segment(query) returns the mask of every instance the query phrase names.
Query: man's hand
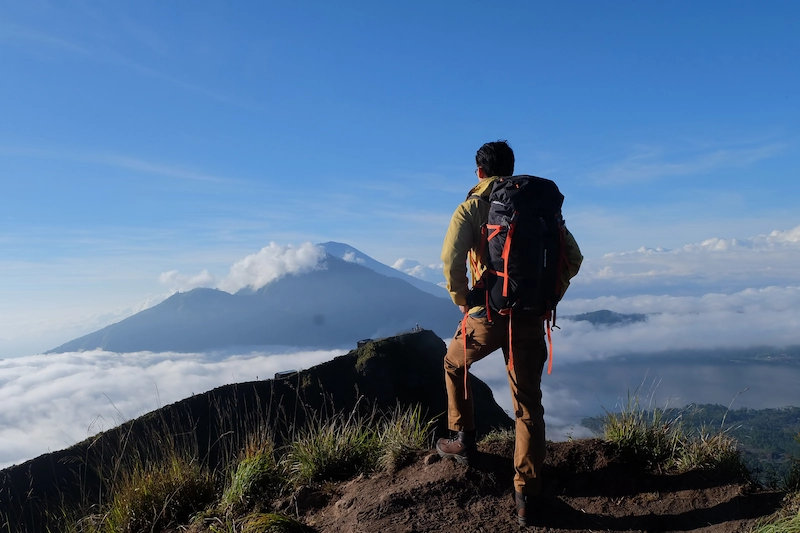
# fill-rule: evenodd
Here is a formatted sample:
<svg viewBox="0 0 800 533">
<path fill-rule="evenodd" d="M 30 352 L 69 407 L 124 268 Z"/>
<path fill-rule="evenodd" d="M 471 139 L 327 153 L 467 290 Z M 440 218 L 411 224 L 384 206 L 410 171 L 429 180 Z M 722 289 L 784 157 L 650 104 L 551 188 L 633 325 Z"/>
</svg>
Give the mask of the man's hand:
<svg viewBox="0 0 800 533">
<path fill-rule="evenodd" d="M 461 312 L 465 315 L 469 312 L 470 306 L 466 305 L 459 305 L 458 307 Z"/>
</svg>

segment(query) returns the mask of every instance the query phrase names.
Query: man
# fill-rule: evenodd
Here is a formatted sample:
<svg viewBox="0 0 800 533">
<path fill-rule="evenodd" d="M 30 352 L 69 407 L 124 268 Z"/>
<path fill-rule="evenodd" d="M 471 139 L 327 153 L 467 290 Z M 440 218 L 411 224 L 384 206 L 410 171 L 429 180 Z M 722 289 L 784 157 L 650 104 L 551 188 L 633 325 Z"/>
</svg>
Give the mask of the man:
<svg viewBox="0 0 800 533">
<path fill-rule="evenodd" d="M 470 290 L 467 277 L 467 259 L 470 265 L 472 284 L 481 278 L 488 261 L 482 245 L 482 225 L 486 223 L 489 210 L 488 198 L 496 179 L 514 174 L 514 153 L 505 140 L 484 144 L 476 154 L 478 184 L 470 190 L 465 201 L 458 206 L 453 215 L 443 244 L 442 257 L 447 287 L 454 302 L 465 315 L 465 324 L 459 327 L 444 359 L 445 377 L 448 400 L 448 427 L 455 433 L 451 439 L 438 439 L 437 450 L 442 457 L 452 457 L 465 465 L 476 441 L 472 395 L 464 376 L 470 365 L 501 348 L 506 362 L 515 416 L 516 441 L 514 459 L 515 475 L 514 482 L 518 521 L 526 526 L 532 500 L 541 490 L 541 471 L 545 456 L 545 433 L 544 412 L 541 401 L 541 377 L 547 355 L 544 337 L 543 317 L 518 313 L 513 316 L 513 365 L 509 365 L 509 317 L 491 312 L 491 322 L 487 318 L 487 310 L 481 305 L 469 305 Z M 566 264 L 561 273 L 562 286 L 565 291 L 570 279 L 576 275 L 583 258 L 573 236 L 567 230 L 565 240 Z M 465 355 L 463 335 L 465 329 L 467 338 Z"/>
</svg>

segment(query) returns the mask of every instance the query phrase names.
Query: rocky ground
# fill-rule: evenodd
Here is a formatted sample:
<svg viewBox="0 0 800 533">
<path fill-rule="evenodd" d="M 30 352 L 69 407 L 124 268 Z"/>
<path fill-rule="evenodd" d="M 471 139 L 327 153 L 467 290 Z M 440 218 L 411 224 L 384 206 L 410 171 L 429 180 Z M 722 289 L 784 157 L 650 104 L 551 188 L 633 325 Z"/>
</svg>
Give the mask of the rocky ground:
<svg viewBox="0 0 800 533">
<path fill-rule="evenodd" d="M 681 474 L 644 473 L 621 460 L 607 443 L 597 440 L 550 443 L 544 474 L 545 484 L 530 531 L 570 532 L 601 531 L 699 531 L 713 533 L 749 531 L 758 519 L 770 514 L 780 506 L 782 494 L 757 487 L 733 475 L 692 472 Z M 448 531 L 461 532 L 519 532 L 512 499 L 512 442 L 496 442 L 480 446 L 479 452 L 467 468 L 450 460 L 440 460 L 433 451 L 419 454 L 411 464 L 392 474 L 381 473 L 323 487 L 318 490 L 305 490 L 280 504 L 285 512 L 295 514 L 318 532 L 413 533 Z"/>
</svg>

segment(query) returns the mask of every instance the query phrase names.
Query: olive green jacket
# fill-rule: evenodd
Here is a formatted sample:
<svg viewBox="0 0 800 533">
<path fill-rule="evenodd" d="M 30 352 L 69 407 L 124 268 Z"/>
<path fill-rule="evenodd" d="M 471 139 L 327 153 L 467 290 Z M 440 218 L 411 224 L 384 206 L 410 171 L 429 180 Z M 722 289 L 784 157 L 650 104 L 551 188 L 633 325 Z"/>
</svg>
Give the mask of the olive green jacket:
<svg viewBox="0 0 800 533">
<path fill-rule="evenodd" d="M 473 196 L 488 198 L 491 192 L 492 186 L 497 176 L 482 179 L 470 190 L 465 201 L 458 206 L 452 216 L 448 230 L 443 243 L 441 258 L 443 262 L 446 286 L 455 305 L 466 305 L 470 288 L 481 276 L 486 269 L 486 258 L 480 255 L 483 251 L 481 244 L 482 236 L 481 229 L 488 219 L 489 204 Z M 567 263 L 562 274 L 562 286 L 565 293 L 571 279 L 577 274 L 583 259 L 577 243 L 571 233 L 567 229 L 565 241 Z M 469 261 L 471 280 L 467 279 L 467 265 Z M 469 312 L 474 312 L 481 307 L 476 307 Z"/>
</svg>

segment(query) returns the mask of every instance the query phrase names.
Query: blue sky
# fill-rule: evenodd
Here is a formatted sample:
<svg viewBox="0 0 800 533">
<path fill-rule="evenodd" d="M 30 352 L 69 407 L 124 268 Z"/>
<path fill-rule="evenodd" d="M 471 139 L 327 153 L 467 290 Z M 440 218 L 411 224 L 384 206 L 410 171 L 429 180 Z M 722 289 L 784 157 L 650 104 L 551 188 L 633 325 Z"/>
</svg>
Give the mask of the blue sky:
<svg viewBox="0 0 800 533">
<path fill-rule="evenodd" d="M 485 141 L 507 138 L 517 154 L 517 171 L 555 179 L 567 197 L 563 213 L 589 261 L 643 247 L 677 248 L 711 239 L 747 239 L 800 226 L 798 178 L 800 129 L 800 39 L 796 30 L 800 7 L 796 2 L 437 2 L 250 2 L 123 2 L 0 2 L 0 358 L 45 350 L 143 307 L 167 290 L 159 280 L 163 272 L 227 274 L 232 264 L 274 242 L 284 246 L 333 240 L 347 243 L 388 265 L 403 257 L 435 265 L 450 214 L 474 182 L 474 152 Z M 798 284 L 789 272 L 780 283 Z"/>
</svg>

